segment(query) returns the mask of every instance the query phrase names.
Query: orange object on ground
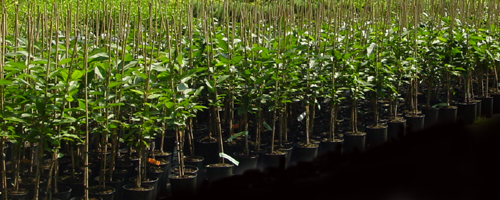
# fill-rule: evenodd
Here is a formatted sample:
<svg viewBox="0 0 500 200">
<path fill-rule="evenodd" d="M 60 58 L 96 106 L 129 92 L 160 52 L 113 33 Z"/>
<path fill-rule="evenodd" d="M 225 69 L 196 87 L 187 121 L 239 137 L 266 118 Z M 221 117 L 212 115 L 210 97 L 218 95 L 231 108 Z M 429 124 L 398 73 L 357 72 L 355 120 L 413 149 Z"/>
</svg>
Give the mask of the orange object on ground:
<svg viewBox="0 0 500 200">
<path fill-rule="evenodd" d="M 157 165 L 157 166 L 160 165 L 160 161 L 156 160 L 152 158 L 148 158 L 148 162 L 152 164 Z"/>
</svg>

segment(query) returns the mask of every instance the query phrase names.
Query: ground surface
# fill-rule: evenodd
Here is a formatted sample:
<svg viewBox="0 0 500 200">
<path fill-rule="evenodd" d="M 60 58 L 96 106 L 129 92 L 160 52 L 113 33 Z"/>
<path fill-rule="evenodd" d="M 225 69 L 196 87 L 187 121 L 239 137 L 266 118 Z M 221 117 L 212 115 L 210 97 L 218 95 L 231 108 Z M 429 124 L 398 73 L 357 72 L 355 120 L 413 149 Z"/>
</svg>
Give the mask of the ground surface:
<svg viewBox="0 0 500 200">
<path fill-rule="evenodd" d="M 258 199 L 263 198 L 298 199 L 302 197 L 306 199 L 328 199 L 351 200 L 359 199 L 404 200 L 417 200 L 452 199 L 456 200 L 499 199 L 500 173 L 499 167 L 500 155 L 500 115 L 496 114 L 491 118 L 482 118 L 472 125 L 466 126 L 460 123 L 435 126 L 419 132 L 410 133 L 396 141 L 391 141 L 377 148 L 371 149 L 363 153 L 349 155 L 327 154 L 312 162 L 302 162 L 285 170 L 269 169 L 262 171 L 248 171 L 242 175 L 237 175 L 200 187 L 199 198 L 208 199 L 212 198 L 225 199 Z"/>
</svg>

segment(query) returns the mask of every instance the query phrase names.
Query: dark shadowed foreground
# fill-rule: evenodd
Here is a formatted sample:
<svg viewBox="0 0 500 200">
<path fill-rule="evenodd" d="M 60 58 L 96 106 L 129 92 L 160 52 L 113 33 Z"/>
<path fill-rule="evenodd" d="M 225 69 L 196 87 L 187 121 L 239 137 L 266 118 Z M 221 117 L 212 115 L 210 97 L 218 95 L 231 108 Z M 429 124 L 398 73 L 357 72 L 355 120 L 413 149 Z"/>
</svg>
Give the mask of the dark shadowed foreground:
<svg viewBox="0 0 500 200">
<path fill-rule="evenodd" d="M 396 141 L 391 141 L 382 146 L 372 149 L 360 154 L 345 155 L 329 154 L 320 157 L 312 162 L 301 162 L 284 170 L 272 169 L 249 171 L 242 175 L 237 175 L 203 186 L 196 199 L 264 199 L 326 199 L 353 200 L 357 199 L 414 200 L 452 199 L 456 200 L 487 199 L 500 199 L 500 161 L 500 116 L 495 116 L 489 119 L 484 119 L 474 125 L 465 127 L 461 123 L 436 126 L 420 132 L 411 133 Z"/>
</svg>

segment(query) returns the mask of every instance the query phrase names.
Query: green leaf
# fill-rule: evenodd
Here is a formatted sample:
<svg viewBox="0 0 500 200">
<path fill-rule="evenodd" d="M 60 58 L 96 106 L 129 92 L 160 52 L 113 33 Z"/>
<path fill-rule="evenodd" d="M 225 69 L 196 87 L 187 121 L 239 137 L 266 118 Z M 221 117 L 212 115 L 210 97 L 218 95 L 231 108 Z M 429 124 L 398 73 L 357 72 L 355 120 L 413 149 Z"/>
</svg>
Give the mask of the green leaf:
<svg viewBox="0 0 500 200">
<path fill-rule="evenodd" d="M 211 79 L 209 80 L 205 79 L 205 83 L 210 90 L 213 91 L 214 89 L 213 85 L 214 85 L 212 80 Z"/>
<path fill-rule="evenodd" d="M 104 78 L 101 72 L 99 67 L 96 66 L 94 70 L 96 75 L 101 79 L 105 79 Z"/>
<path fill-rule="evenodd" d="M 7 64 L 7 65 L 12 67 L 19 71 L 27 68 L 25 64 L 23 63 L 25 62 L 15 62 L 9 61 Z"/>
<path fill-rule="evenodd" d="M 221 83 L 222 82 L 231 76 L 227 75 L 222 75 L 218 77 L 217 82 L 217 83 Z"/>
<path fill-rule="evenodd" d="M 67 58 L 60 60 L 58 63 L 58 65 L 63 65 L 68 63 L 72 61 L 72 58 Z"/>
<path fill-rule="evenodd" d="M 175 104 L 173 103 L 175 102 L 168 102 L 166 103 L 165 104 L 165 105 L 167 108 L 168 109 L 172 108 Z"/>
<path fill-rule="evenodd" d="M 162 96 L 161 94 L 150 94 L 152 95 L 148 95 L 148 99 L 156 99 Z"/>
<path fill-rule="evenodd" d="M 89 56 L 90 61 L 88 62 L 90 63 L 100 61 L 107 60 L 109 58 L 108 54 L 104 52 L 100 52 L 100 53 L 95 54 L 91 56 Z"/>
<path fill-rule="evenodd" d="M 268 123 L 264 121 L 263 124 L 265 128 L 269 131 L 272 131 L 272 129 Z"/>
<path fill-rule="evenodd" d="M 144 92 L 139 90 L 133 89 L 131 89 L 129 90 L 140 95 L 144 95 Z"/>
<path fill-rule="evenodd" d="M 0 79 L 0 85 L 9 85 L 13 83 L 12 81 L 3 79 Z"/>
<path fill-rule="evenodd" d="M 234 134 L 227 139 L 228 142 L 231 142 L 234 138 L 244 135 L 248 135 L 248 131 L 244 131 Z"/>
<path fill-rule="evenodd" d="M 110 82 L 109 86 L 107 87 L 111 88 L 115 87 L 123 83 L 124 82 Z"/>
<path fill-rule="evenodd" d="M 188 89 L 190 88 L 186 85 L 188 84 L 182 83 L 181 83 L 177 85 L 177 90 L 179 91 L 183 91 L 187 89 Z"/>
<path fill-rule="evenodd" d="M 71 78 L 72 80 L 76 80 L 80 78 L 84 75 L 84 72 L 80 70 L 76 70 L 72 72 Z"/>
<path fill-rule="evenodd" d="M 231 63 L 234 64 L 236 64 L 240 62 L 244 57 L 242 56 L 235 56 L 231 59 Z"/>
<path fill-rule="evenodd" d="M 223 49 L 225 51 L 223 52 L 228 52 L 228 45 L 226 41 L 225 42 L 221 36 L 219 39 L 218 37 L 218 41 L 219 47 Z"/>
<path fill-rule="evenodd" d="M 181 66 L 183 66 L 183 59 L 182 54 L 179 54 L 176 59 L 177 63 Z"/>
<path fill-rule="evenodd" d="M 24 123 L 25 121 L 19 118 L 15 117 L 9 117 L 5 118 L 5 120 L 13 122 Z"/>
<path fill-rule="evenodd" d="M 449 106 L 448 103 L 439 103 L 437 104 L 436 104 L 432 106 L 433 108 L 440 107 Z"/>
</svg>

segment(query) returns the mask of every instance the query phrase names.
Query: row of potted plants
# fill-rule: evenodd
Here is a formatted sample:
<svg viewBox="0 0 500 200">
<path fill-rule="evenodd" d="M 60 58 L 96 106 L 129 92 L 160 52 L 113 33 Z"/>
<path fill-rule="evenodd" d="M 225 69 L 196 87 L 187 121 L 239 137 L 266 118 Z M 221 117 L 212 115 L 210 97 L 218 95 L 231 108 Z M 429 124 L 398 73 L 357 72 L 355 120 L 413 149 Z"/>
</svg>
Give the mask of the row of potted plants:
<svg viewBox="0 0 500 200">
<path fill-rule="evenodd" d="M 472 124 L 476 112 L 484 107 L 486 116 L 490 116 L 498 86 L 497 70 L 500 52 L 498 43 L 496 2 L 472 1 L 374 1 L 316 1 L 312 4 L 290 1 L 279 1 L 263 3 L 191 1 L 168 5 L 150 0 L 146 14 L 143 7 L 122 3 L 115 5 L 103 3 L 96 7 L 78 7 L 77 2 L 44 4 L 36 1 L 27 3 L 24 14 L 16 10 L 13 17 L 8 15 L 5 3 L 2 7 L 0 82 L 1 129 L 0 154 L 4 154 L 1 166 L 2 194 L 27 195 L 34 199 L 60 194 L 74 180 L 69 197 L 100 195 L 115 199 L 123 197 L 152 199 L 166 192 L 167 182 L 178 195 L 190 194 L 206 179 L 210 182 L 251 168 L 286 167 L 289 161 L 308 161 L 317 156 L 319 150 L 336 150 L 341 143 L 345 154 L 384 143 L 388 137 L 402 134 L 407 123 L 413 132 L 435 123 L 439 119 L 460 119 Z M 34 183 L 28 193 L 21 189 L 28 182 Z M 14 19 L 11 25 L 6 19 Z"/>
</svg>

